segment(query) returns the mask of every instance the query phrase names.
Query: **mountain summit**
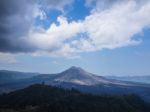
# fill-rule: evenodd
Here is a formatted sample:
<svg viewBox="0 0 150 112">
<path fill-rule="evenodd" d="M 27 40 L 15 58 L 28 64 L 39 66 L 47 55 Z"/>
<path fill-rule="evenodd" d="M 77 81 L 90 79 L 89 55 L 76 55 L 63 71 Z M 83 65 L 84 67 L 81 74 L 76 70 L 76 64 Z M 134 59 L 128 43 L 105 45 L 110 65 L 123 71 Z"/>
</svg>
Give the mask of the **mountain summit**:
<svg viewBox="0 0 150 112">
<path fill-rule="evenodd" d="M 79 67 L 72 66 L 72 67 L 66 70 L 65 71 L 58 74 L 56 79 L 54 79 L 54 81 L 61 82 L 71 83 L 83 85 L 95 85 L 101 83 L 109 83 L 109 81 L 103 77 L 98 76 L 91 73 L 87 72 L 81 68 Z"/>
<path fill-rule="evenodd" d="M 84 71 L 81 67 L 73 66 L 68 69 L 66 70 L 72 70 L 81 71 L 79 70 Z"/>
<path fill-rule="evenodd" d="M 80 76 L 92 74 L 85 71 L 85 70 L 80 67 L 73 66 L 68 69 L 60 73 L 61 74 L 67 74 L 73 76 L 75 76 L 80 75 Z"/>
</svg>

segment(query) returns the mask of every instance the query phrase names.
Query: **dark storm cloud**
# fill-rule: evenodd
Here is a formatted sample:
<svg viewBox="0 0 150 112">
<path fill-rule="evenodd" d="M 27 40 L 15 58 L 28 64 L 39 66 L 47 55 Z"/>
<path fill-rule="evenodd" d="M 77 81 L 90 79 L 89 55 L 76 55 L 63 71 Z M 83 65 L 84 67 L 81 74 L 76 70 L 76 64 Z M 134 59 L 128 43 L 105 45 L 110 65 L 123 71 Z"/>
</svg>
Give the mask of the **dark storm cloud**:
<svg viewBox="0 0 150 112">
<path fill-rule="evenodd" d="M 34 22 L 34 12 L 36 7 L 37 9 L 37 4 L 40 3 L 45 6 L 44 7 L 44 8 L 53 9 L 62 10 L 65 5 L 69 5 L 73 0 L 41 0 L 43 1 L 37 0 L 0 0 L 0 52 L 11 52 L 9 53 L 17 52 L 31 52 L 37 49 L 35 48 L 29 44 L 28 43 L 28 42 L 22 39 L 26 38 L 29 31 L 33 26 Z"/>
<path fill-rule="evenodd" d="M 33 7 L 33 3 L 28 1 L 29 0 L 0 0 L 0 52 L 24 52 L 32 50 L 34 50 L 30 48 L 25 41 L 22 41 L 22 37 L 26 36 L 32 24 L 33 19 L 32 16 Z"/>
</svg>

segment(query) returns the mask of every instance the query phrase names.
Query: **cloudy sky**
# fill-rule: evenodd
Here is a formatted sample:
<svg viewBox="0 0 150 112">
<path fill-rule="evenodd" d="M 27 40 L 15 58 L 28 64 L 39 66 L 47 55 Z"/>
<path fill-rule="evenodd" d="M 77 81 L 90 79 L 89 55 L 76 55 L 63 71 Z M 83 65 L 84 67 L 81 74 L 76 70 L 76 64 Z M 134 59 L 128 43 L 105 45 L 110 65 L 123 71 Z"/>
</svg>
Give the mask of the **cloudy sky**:
<svg viewBox="0 0 150 112">
<path fill-rule="evenodd" d="M 101 75 L 150 75 L 150 4 L 150 0 L 0 0 L 0 69 L 34 72 L 51 73 L 59 72 L 71 66 L 79 66 L 91 72 Z"/>
</svg>

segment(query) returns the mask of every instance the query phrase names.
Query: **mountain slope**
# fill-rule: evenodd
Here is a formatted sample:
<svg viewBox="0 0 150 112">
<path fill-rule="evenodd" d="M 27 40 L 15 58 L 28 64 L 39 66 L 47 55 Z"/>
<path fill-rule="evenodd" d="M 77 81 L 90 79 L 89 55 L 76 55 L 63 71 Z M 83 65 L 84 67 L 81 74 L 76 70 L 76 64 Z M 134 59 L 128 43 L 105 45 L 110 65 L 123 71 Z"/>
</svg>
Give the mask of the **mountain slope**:
<svg viewBox="0 0 150 112">
<path fill-rule="evenodd" d="M 150 106 L 149 108 L 149 104 L 146 103 L 137 96 L 133 95 L 123 96 L 112 96 L 108 95 L 102 96 L 96 96 L 88 94 L 84 94 L 74 89 L 70 90 L 66 90 L 61 88 L 53 87 L 44 85 L 36 84 L 21 90 L 17 90 L 17 91 L 6 94 L 0 96 L 0 111 L 3 112 L 9 111 L 14 112 L 12 111 L 19 112 L 149 112 Z"/>
<path fill-rule="evenodd" d="M 0 84 L 3 84 L 13 82 L 17 80 L 23 79 L 30 78 L 34 76 L 39 75 L 38 73 L 28 73 L 22 72 L 12 71 L 4 70 L 0 70 Z"/>
</svg>

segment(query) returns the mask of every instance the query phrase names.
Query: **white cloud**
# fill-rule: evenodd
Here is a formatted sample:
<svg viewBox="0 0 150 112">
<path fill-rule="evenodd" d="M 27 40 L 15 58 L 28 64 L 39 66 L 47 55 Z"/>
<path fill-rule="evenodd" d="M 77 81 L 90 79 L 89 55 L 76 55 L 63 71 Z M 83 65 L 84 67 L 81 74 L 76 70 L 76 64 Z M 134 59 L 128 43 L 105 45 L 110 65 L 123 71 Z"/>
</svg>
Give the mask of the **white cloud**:
<svg viewBox="0 0 150 112">
<path fill-rule="evenodd" d="M 68 22 L 67 18 L 61 16 L 57 19 L 58 24 L 54 23 L 46 30 L 34 31 L 33 29 L 29 35 L 29 42 L 33 45 L 38 48 L 38 52 L 44 51 L 51 55 L 70 57 L 77 54 L 81 52 L 86 52 L 97 51 L 105 48 L 106 49 L 112 49 L 126 46 L 140 44 L 141 40 L 132 37 L 136 34 L 142 32 L 144 28 L 149 27 L 150 23 L 150 14 L 149 16 L 150 8 L 150 2 L 144 2 L 139 4 L 135 1 L 129 1 L 124 3 L 124 2 L 113 5 L 112 7 L 104 10 L 98 10 L 98 5 L 94 8 L 89 16 L 85 17 L 85 20 L 81 21 L 74 21 Z"/>
<path fill-rule="evenodd" d="M 67 52 L 74 52 L 72 48 L 69 47 L 69 45 L 65 45 L 64 42 L 73 37 L 74 36 L 75 36 L 82 31 L 82 23 L 80 22 L 75 22 L 75 21 L 70 23 L 65 19 L 67 18 L 62 17 L 58 17 L 58 18 L 57 22 L 58 20 L 59 25 L 57 25 L 54 23 L 52 24 L 48 30 L 39 29 L 41 30 L 39 31 L 40 30 L 34 31 L 34 30 L 30 32 L 28 40 L 32 45 L 36 47 L 40 50 L 44 50 L 52 52 L 56 52 L 54 53 L 59 54 L 58 51 L 62 53 L 65 53 L 61 55 L 65 55 L 64 56 L 68 54 Z"/>
</svg>

